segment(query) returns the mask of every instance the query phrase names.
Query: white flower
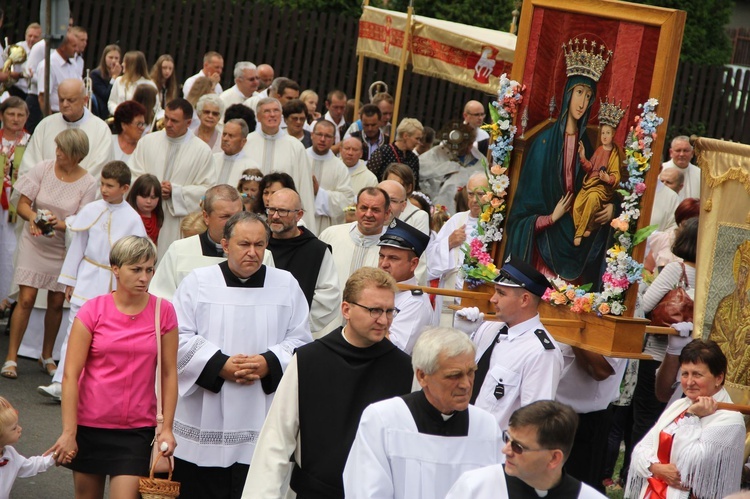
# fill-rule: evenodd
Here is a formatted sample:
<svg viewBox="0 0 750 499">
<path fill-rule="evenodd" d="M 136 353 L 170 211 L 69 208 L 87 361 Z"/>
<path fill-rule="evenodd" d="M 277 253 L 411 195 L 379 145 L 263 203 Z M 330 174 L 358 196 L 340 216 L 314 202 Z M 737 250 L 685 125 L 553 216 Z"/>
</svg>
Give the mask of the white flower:
<svg viewBox="0 0 750 499">
<path fill-rule="evenodd" d="M 610 305 L 610 311 L 612 315 L 620 315 L 624 312 L 624 308 L 620 302 L 612 302 Z"/>
<path fill-rule="evenodd" d="M 510 120 L 502 120 L 497 122 L 498 125 L 501 130 L 508 130 L 510 127 Z"/>
</svg>

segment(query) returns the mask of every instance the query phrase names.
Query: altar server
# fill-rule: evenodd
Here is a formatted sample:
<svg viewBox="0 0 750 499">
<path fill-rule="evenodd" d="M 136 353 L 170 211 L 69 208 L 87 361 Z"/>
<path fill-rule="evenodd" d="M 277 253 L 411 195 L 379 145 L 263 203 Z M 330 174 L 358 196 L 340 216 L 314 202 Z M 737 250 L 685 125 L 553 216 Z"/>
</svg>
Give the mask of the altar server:
<svg viewBox="0 0 750 499">
<path fill-rule="evenodd" d="M 263 98 L 258 102 L 257 111 L 258 129 L 249 135 L 244 150 L 248 157 L 258 163 L 264 175 L 273 172 L 282 172 L 287 173 L 293 178 L 303 206 L 310 207 L 315 206 L 315 200 L 310 162 L 300 141 L 288 135 L 285 131 L 280 129 L 282 118 L 282 111 L 281 104 L 276 98 Z M 314 210 L 309 210 L 304 215 L 303 219 L 306 227 L 315 234 L 319 233 L 316 226 Z"/>
<path fill-rule="evenodd" d="M 424 332 L 415 345 L 412 363 L 417 380 L 422 390 L 373 404 L 364 411 L 343 473 L 346 499 L 385 498 L 442 499 L 460 476 L 464 472 L 501 462 L 501 433 L 492 415 L 483 410 L 469 404 L 476 365 L 474 345 L 464 332 L 451 328 L 434 328 Z"/>
<path fill-rule="evenodd" d="M 211 149 L 188 130 L 193 114 L 192 106 L 186 100 L 178 98 L 168 103 L 165 110 L 165 130 L 146 135 L 139 142 L 129 162 L 134 177 L 147 173 L 155 175 L 162 182 L 162 202 L 164 214 L 164 221 L 159 233 L 157 244 L 160 259 L 172 242 L 180 238 L 180 224 L 183 217 L 199 209 L 199 203 L 206 190 L 215 183 L 215 169 Z"/>
<path fill-rule="evenodd" d="M 312 341 L 308 325 L 308 308 L 304 294 L 291 273 L 262 265 L 263 255 L 270 236 L 270 228 L 254 213 L 240 212 L 226 223 L 222 245 L 228 261 L 195 270 L 183 280 L 174 297 L 179 325 L 178 378 L 179 394 L 173 431 L 178 443 L 175 455 L 175 480 L 181 482 L 181 497 L 206 499 L 239 497 L 263 422 L 277 387 L 295 349 Z"/>
</svg>

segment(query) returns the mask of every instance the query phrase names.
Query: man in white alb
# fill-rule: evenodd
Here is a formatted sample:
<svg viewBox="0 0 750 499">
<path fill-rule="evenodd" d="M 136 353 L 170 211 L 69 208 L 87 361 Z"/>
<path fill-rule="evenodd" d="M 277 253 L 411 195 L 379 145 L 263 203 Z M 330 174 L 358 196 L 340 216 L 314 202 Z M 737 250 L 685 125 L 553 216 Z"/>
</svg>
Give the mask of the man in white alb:
<svg viewBox="0 0 750 499">
<path fill-rule="evenodd" d="M 687 198 L 696 198 L 700 199 L 701 181 L 701 171 L 699 167 L 691 163 L 694 153 L 689 137 L 685 136 L 677 136 L 672 141 L 669 151 L 671 160 L 662 164 L 662 170 L 669 168 L 680 168 L 684 175 L 684 186 L 678 194 L 681 201 Z"/>
<path fill-rule="evenodd" d="M 148 134 L 139 141 L 130 159 L 130 166 L 134 177 L 147 173 L 155 175 L 161 182 L 164 219 L 158 238 L 159 259 L 163 256 L 170 244 L 181 237 L 180 226 L 182 218 L 200 208 L 199 204 L 207 189 L 215 183 L 215 168 L 211 150 L 207 144 L 188 131 L 193 111 L 189 102 L 178 97 L 166 105 L 164 122 L 165 130 Z"/>
<path fill-rule="evenodd" d="M 220 184 L 207 190 L 203 204 L 203 219 L 208 229 L 203 233 L 174 241 L 160 260 L 149 288 L 149 292 L 165 299 L 172 300 L 175 292 L 182 280 L 191 272 L 197 268 L 204 267 L 219 263 L 226 259 L 221 242 L 225 225 L 228 219 L 243 210 L 242 198 L 236 188 L 230 185 Z M 274 266 L 272 255 L 270 251 L 265 251 L 263 263 L 268 266 Z"/>
<path fill-rule="evenodd" d="M 226 499 L 240 497 L 259 434 L 281 378 L 296 349 L 312 341 L 308 325 L 309 310 L 304 294 L 291 273 L 262 265 L 263 256 L 270 237 L 270 229 L 257 214 L 241 211 L 227 221 L 221 243 L 228 260 L 224 262 L 195 270 L 182 281 L 173 300 L 179 323 L 178 384 L 179 396 L 175 413 L 173 432 L 178 444 L 176 449 L 174 478 L 181 483 L 181 498 L 186 499 Z"/>
<path fill-rule="evenodd" d="M 246 143 L 249 132 L 247 123 L 241 119 L 233 119 L 225 123 L 222 133 L 221 143 L 222 153 L 214 153 L 214 160 L 216 168 L 216 173 L 215 180 L 216 184 L 226 184 L 237 186 L 244 170 L 252 168 L 259 168 L 259 165 L 244 152 L 244 147 Z"/>
<path fill-rule="evenodd" d="M 354 193 L 351 186 L 346 166 L 332 153 L 332 147 L 334 140 L 334 124 L 323 119 L 315 123 L 312 135 L 313 145 L 306 150 L 312 168 L 315 199 L 315 215 L 318 231 L 321 232 L 330 226 L 345 223 L 344 209 L 354 202 Z"/>
<path fill-rule="evenodd" d="M 187 96 L 195 81 L 202 76 L 211 79 L 215 84 L 214 90 L 217 95 L 222 94 L 222 88 L 220 84 L 222 74 L 224 66 L 224 61 L 222 55 L 214 51 L 209 51 L 204 56 L 202 70 L 187 79 L 183 85 L 183 96 Z"/>
<path fill-rule="evenodd" d="M 234 71 L 234 77 L 235 85 L 221 93 L 220 97 L 224 103 L 226 108 L 235 104 L 241 104 L 249 98 L 257 94 L 258 82 L 257 68 L 252 62 L 242 61 L 235 64 Z"/>
<path fill-rule="evenodd" d="M 280 102 L 274 98 L 266 98 L 259 101 L 257 117 L 259 125 L 258 129 L 249 135 L 244 150 L 248 157 L 258 163 L 264 175 L 274 171 L 287 173 L 293 178 L 303 206 L 315 206 L 315 201 L 311 170 L 308 158 L 300 141 L 290 136 L 284 131 L 280 129 L 282 118 L 282 110 Z M 303 219 L 306 226 L 313 234 L 317 234 L 317 228 L 313 209 L 303 215 Z"/>
<path fill-rule="evenodd" d="M 67 129 L 79 128 L 88 136 L 90 147 L 89 153 L 80 163 L 95 179 L 100 179 L 102 166 L 112 159 L 111 132 L 106 123 L 89 111 L 86 106 L 88 100 L 83 82 L 78 79 L 69 79 L 63 81 L 57 89 L 60 105 L 60 112 L 47 117 L 40 122 L 30 140 L 19 169 L 19 175 L 22 175 L 34 166 L 42 161 L 55 159 L 55 154 L 57 147 L 54 140 L 59 133 Z"/>
<path fill-rule="evenodd" d="M 347 167 L 353 192 L 357 193 L 362 189 L 366 187 L 375 187 L 378 183 L 376 176 L 366 167 L 366 163 L 362 159 L 362 144 L 360 140 L 356 138 L 350 137 L 342 141 L 340 154 L 342 162 Z"/>
</svg>

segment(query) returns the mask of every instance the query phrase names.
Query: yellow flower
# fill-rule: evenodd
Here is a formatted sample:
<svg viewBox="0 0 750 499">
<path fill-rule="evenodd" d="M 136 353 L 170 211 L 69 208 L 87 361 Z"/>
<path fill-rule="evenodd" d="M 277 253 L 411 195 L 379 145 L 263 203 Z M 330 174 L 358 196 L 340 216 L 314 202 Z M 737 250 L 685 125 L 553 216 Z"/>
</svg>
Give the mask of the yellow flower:
<svg viewBox="0 0 750 499">
<path fill-rule="evenodd" d="M 489 271 L 495 274 L 497 273 L 497 269 L 495 265 L 492 263 L 488 263 L 486 266 Z"/>
<path fill-rule="evenodd" d="M 489 211 L 486 211 L 481 214 L 480 218 L 482 222 L 489 222 L 491 215 Z"/>
</svg>

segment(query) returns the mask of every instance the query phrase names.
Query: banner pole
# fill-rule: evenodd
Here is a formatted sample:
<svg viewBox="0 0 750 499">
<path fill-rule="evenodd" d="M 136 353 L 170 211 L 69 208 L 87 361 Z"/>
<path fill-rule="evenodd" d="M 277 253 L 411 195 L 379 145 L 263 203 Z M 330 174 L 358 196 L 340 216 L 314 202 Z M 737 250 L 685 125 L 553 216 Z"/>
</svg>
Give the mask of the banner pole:
<svg viewBox="0 0 750 499">
<path fill-rule="evenodd" d="M 358 119 L 359 105 L 361 100 L 362 90 L 361 92 L 364 68 L 364 55 L 358 53 L 358 65 L 356 82 L 355 93 L 355 99 L 353 117 L 354 120 Z M 369 6 L 369 0 L 364 0 L 362 7 L 363 7 L 363 16 L 364 14 L 364 8 Z"/>
<path fill-rule="evenodd" d="M 392 120 L 391 128 L 390 141 L 392 144 L 396 138 L 396 130 L 398 122 L 404 72 L 407 61 L 411 31 L 411 21 L 413 13 L 413 8 L 411 0 L 407 10 L 407 14 L 405 30 L 399 69 Z"/>
</svg>

